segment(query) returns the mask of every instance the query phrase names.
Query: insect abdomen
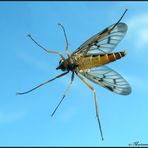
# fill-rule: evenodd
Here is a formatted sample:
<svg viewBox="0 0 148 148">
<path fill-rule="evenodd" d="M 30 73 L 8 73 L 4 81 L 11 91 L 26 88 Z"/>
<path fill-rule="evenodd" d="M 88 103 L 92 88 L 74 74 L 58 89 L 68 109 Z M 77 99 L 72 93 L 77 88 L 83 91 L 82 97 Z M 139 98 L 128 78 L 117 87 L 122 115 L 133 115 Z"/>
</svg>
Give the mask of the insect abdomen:
<svg viewBox="0 0 148 148">
<path fill-rule="evenodd" d="M 99 66 L 112 62 L 123 57 L 127 54 L 127 51 L 122 51 L 120 52 L 113 53 L 107 54 L 96 55 L 92 55 L 86 56 L 87 57 L 81 59 L 79 63 L 79 69 L 85 70 L 83 69 L 88 69 Z"/>
<path fill-rule="evenodd" d="M 108 62 L 107 63 L 117 60 L 123 57 L 127 54 L 127 51 L 123 51 L 119 52 L 113 53 L 107 55 L 108 57 Z"/>
</svg>

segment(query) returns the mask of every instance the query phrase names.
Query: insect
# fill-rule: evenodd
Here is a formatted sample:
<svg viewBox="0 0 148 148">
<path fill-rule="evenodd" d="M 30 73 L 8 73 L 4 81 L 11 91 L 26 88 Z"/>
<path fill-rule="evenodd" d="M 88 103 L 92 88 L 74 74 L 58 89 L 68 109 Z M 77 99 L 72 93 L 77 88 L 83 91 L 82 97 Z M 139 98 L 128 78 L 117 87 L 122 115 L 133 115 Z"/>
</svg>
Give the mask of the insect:
<svg viewBox="0 0 148 148">
<path fill-rule="evenodd" d="M 96 113 L 96 117 L 98 122 L 99 127 L 102 140 L 104 140 L 101 126 L 98 109 L 98 105 L 96 93 L 95 89 L 89 84 L 85 78 L 86 78 L 95 83 L 100 85 L 105 88 L 113 92 L 123 95 L 127 95 L 131 93 L 131 88 L 127 81 L 119 74 L 110 68 L 104 65 L 106 65 L 106 64 L 114 61 L 119 59 L 123 57 L 127 54 L 127 51 L 123 51 L 111 53 L 119 42 L 122 40 L 127 31 L 127 25 L 124 23 L 120 22 L 127 10 L 128 9 L 126 9 L 118 21 L 114 24 L 106 28 L 102 31 L 93 36 L 85 42 L 70 55 L 70 53 L 68 50 L 68 42 L 65 30 L 63 26 L 64 25 L 59 24 L 63 31 L 66 42 L 66 53 L 68 57 L 69 58 L 65 58 L 62 54 L 62 53 L 50 50 L 48 50 L 41 45 L 30 35 L 28 35 L 32 41 L 45 51 L 48 53 L 59 55 L 61 59 L 57 68 L 56 67 L 57 71 L 59 69 L 63 71 L 63 73 L 35 87 L 30 90 L 25 92 L 20 92 L 16 94 L 20 95 L 25 94 L 30 92 L 52 81 L 65 75 L 70 72 L 72 73 L 70 82 L 62 98 L 51 115 L 52 117 L 62 102 L 71 86 L 73 81 L 74 81 L 74 76 L 75 74 L 93 91 L 95 104 Z"/>
</svg>

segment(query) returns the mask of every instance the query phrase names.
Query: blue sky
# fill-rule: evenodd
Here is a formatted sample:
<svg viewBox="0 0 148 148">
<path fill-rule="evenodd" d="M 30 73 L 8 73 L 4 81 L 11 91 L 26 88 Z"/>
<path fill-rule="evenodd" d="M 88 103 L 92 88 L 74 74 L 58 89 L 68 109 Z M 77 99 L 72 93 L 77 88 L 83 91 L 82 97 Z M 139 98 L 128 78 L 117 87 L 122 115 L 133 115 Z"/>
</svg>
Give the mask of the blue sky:
<svg viewBox="0 0 148 148">
<path fill-rule="evenodd" d="M 148 81 L 147 77 L 148 73 L 148 60 L 147 56 L 148 46 L 148 2 L 0 2 L 0 47 L 1 55 L 0 62 L 1 66 L 0 80 L 1 84 L 0 103 L 0 146 L 125 146 L 136 141 L 143 143 L 148 143 L 148 114 L 147 116 L 148 93 L 147 89 Z M 62 78 L 58 79 L 43 87 L 28 94 L 20 96 L 14 95 L 18 91 L 25 91 L 61 73 L 55 69 L 58 65 L 60 59 L 58 56 L 45 53 L 42 49 L 38 48 L 26 35 L 30 32 L 34 38 L 45 47 L 49 49 L 62 52 L 65 56 L 65 41 L 62 30 L 57 24 L 62 22 L 66 31 L 69 43 L 70 54 L 86 40 L 93 35 L 110 25 L 116 22 L 124 11 L 126 7 L 128 10 L 122 21 L 128 25 L 128 32 L 124 38 L 114 51 L 128 50 L 128 55 L 122 59 L 107 65 L 122 75 L 130 84 L 132 88 L 132 93 L 127 96 L 122 96 L 111 92 L 97 85 L 90 82 L 97 92 L 100 115 L 104 137 L 104 141 L 101 141 L 100 133 L 98 127 L 95 115 L 95 109 L 93 97 L 93 93 L 76 76 L 74 82 L 64 101 L 53 118 L 50 115 L 62 96 L 70 80 L 70 73 Z"/>
</svg>

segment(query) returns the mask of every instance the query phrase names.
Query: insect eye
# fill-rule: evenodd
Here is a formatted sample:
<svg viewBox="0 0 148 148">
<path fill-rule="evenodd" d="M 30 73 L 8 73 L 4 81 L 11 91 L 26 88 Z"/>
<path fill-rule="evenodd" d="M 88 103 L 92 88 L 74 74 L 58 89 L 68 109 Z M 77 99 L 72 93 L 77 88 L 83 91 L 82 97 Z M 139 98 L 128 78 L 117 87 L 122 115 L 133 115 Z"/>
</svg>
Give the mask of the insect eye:
<svg viewBox="0 0 148 148">
<path fill-rule="evenodd" d="M 61 64 L 62 60 L 61 61 L 60 59 L 59 64 Z"/>
<path fill-rule="evenodd" d="M 59 63 L 60 64 L 64 61 L 62 60 L 60 60 Z"/>
</svg>

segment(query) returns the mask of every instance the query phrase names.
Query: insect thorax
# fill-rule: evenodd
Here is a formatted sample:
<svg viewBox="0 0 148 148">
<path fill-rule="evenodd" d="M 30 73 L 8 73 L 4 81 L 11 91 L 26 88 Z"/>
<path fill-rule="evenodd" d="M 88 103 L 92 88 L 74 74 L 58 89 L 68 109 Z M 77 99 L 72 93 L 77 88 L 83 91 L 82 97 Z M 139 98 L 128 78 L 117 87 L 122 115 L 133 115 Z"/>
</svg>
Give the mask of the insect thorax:
<svg viewBox="0 0 148 148">
<path fill-rule="evenodd" d="M 71 63 L 69 58 L 68 58 L 64 61 L 65 60 L 60 60 L 59 62 L 59 66 L 55 69 L 61 69 L 63 71 L 75 71 L 78 66 L 75 59 L 72 58 L 72 63 Z"/>
</svg>

